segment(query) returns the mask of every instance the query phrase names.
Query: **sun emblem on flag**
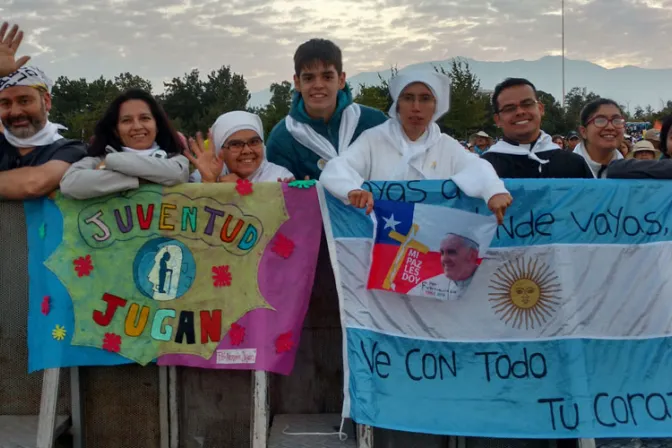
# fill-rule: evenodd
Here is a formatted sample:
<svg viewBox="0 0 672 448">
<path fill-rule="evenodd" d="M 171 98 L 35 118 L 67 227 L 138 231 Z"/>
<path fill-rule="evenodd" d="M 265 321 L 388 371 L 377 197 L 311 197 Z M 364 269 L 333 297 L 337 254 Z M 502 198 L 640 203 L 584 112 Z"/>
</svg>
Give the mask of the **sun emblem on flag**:
<svg viewBox="0 0 672 448">
<path fill-rule="evenodd" d="M 490 285 L 489 300 L 492 304 L 492 308 L 505 324 L 510 324 L 515 328 L 533 329 L 540 326 L 548 320 L 559 305 L 561 288 L 557 276 L 548 265 L 537 260 L 519 258 L 514 261 L 508 261 L 495 272 Z"/>
</svg>

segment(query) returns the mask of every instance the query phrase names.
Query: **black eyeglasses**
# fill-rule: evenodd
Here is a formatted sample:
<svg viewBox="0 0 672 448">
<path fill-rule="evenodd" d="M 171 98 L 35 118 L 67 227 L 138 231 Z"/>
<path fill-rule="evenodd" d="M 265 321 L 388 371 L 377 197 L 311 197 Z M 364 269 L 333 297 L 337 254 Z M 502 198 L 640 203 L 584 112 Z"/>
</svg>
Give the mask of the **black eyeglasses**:
<svg viewBox="0 0 672 448">
<path fill-rule="evenodd" d="M 240 140 L 232 140 L 227 143 L 224 147 L 234 153 L 241 152 L 246 145 L 251 149 L 257 149 L 263 144 L 263 140 L 259 137 L 254 137 L 246 141 Z"/>
<path fill-rule="evenodd" d="M 525 111 L 529 111 L 533 109 L 540 101 L 532 99 L 524 100 L 518 104 L 513 104 L 507 105 L 499 109 L 498 113 L 509 114 L 515 113 L 519 107 Z"/>
</svg>

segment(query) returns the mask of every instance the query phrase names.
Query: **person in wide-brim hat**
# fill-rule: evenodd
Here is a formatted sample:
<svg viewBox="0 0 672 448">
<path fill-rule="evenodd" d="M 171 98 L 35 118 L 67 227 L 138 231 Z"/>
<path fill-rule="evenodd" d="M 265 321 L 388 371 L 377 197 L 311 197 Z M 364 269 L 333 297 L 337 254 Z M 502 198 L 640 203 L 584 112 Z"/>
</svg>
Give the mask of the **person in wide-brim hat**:
<svg viewBox="0 0 672 448">
<path fill-rule="evenodd" d="M 627 158 L 634 158 L 640 160 L 656 160 L 660 158 L 660 151 L 654 147 L 654 145 L 649 141 L 645 140 L 641 140 L 634 145 L 633 149 L 627 156 Z"/>
</svg>

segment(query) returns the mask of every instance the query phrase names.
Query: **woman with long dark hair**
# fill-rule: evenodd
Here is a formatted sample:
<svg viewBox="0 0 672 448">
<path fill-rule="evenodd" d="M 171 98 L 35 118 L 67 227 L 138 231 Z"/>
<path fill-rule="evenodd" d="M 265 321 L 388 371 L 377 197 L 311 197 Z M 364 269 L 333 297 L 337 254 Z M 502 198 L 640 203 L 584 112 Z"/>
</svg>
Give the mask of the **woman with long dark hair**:
<svg viewBox="0 0 672 448">
<path fill-rule="evenodd" d="M 189 175 L 189 162 L 182 154 L 182 146 L 179 138 L 162 108 L 151 94 L 139 89 L 131 89 L 118 96 L 110 105 L 96 126 L 92 143 L 88 151 L 88 157 L 72 165 L 63 178 L 60 185 L 62 193 L 66 196 L 78 199 L 85 199 L 138 188 L 143 181 L 169 186 L 187 182 Z"/>
</svg>

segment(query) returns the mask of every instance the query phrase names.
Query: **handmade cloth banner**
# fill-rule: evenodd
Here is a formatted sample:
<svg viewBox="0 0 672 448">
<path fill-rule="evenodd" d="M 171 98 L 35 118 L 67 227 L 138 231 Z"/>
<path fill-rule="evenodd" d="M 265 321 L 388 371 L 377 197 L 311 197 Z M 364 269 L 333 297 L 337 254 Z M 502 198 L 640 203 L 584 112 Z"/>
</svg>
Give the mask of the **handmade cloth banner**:
<svg viewBox="0 0 672 448">
<path fill-rule="evenodd" d="M 182 365 L 220 369 L 256 369 L 288 374 L 292 368 L 314 278 L 321 233 L 320 209 L 314 182 L 290 183 L 190 184 L 170 188 L 148 186 L 121 194 L 83 201 L 68 200 L 62 197 L 25 202 L 29 248 L 29 370 L 80 365 L 108 365 L 134 362 L 144 365 L 154 360 L 163 365 Z"/>
<path fill-rule="evenodd" d="M 406 242 L 421 206 L 432 206 L 439 234 L 452 233 L 445 214 L 463 212 L 464 221 L 452 227 L 469 231 L 472 214 L 493 218 L 483 201 L 466 197 L 449 181 L 370 182 L 364 186 L 375 195 L 374 213 L 371 218 L 324 192 L 320 193 L 326 233 L 337 285 L 344 328 L 344 415 L 362 424 L 412 432 L 491 437 L 550 438 L 672 437 L 672 309 L 672 232 L 672 184 L 657 181 L 565 180 L 509 180 L 506 185 L 515 200 L 477 267 L 456 301 L 369 288 L 372 277 L 384 282 L 390 266 L 376 271 L 377 246 L 388 237 Z M 458 262 L 439 262 L 434 254 L 434 273 L 449 276 Z M 455 250 L 448 255 L 473 261 L 474 252 Z M 423 248 L 416 240 L 409 260 L 415 260 Z M 418 277 L 401 282 L 405 290 L 424 279 Z M 399 212 L 411 205 L 415 213 Z"/>
</svg>

